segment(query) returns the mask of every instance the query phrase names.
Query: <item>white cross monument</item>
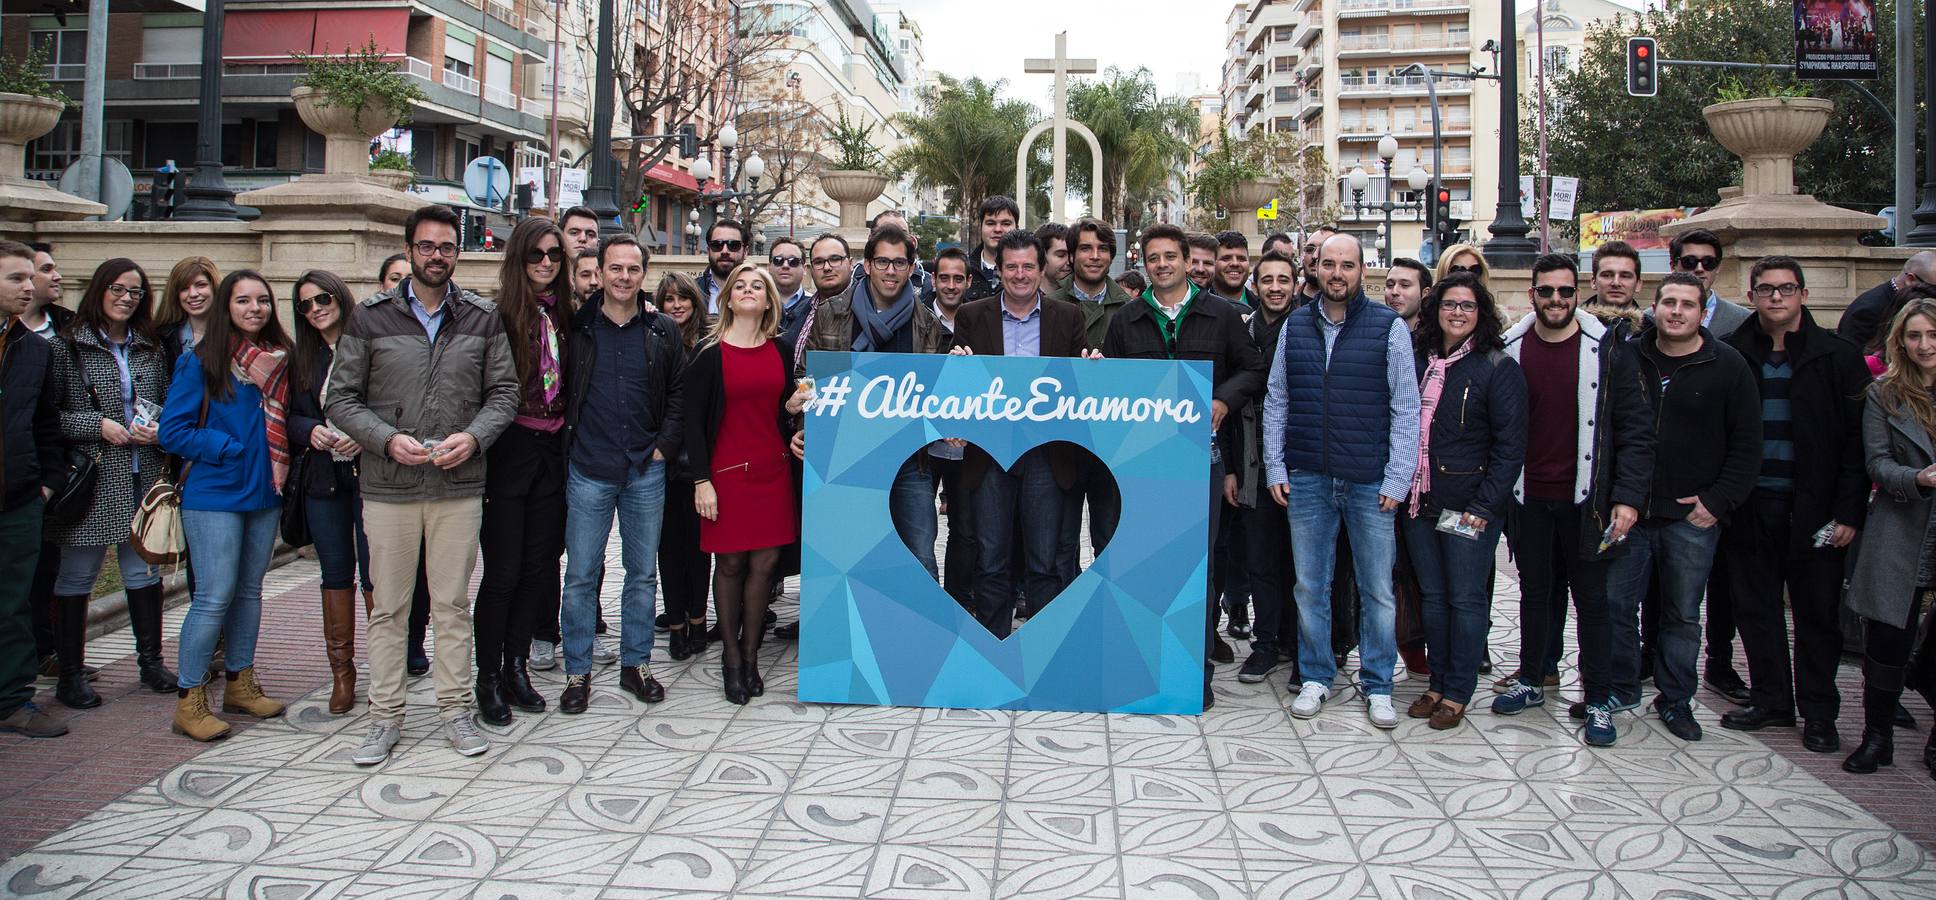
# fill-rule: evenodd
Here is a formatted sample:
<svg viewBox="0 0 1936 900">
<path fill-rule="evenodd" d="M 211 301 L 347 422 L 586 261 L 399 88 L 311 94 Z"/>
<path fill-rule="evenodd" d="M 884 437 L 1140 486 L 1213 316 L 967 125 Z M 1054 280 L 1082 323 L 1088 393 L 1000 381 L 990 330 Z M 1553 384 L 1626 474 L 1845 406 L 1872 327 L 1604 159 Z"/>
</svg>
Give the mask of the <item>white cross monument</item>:
<svg viewBox="0 0 1936 900">
<path fill-rule="evenodd" d="M 1067 75 L 1072 74 L 1095 74 L 1098 70 L 1097 59 L 1069 59 L 1066 50 L 1066 32 L 1060 32 L 1055 37 L 1055 56 L 1051 59 L 1030 58 L 1024 60 L 1024 73 L 1053 73 L 1053 116 L 1035 125 L 1026 133 L 1017 150 L 1017 185 L 1015 198 L 1024 215 L 1017 227 L 1026 227 L 1027 189 L 1026 163 L 1030 148 L 1043 131 L 1053 127 L 1050 215 L 1053 221 L 1066 222 L 1066 139 L 1068 130 L 1076 130 L 1091 147 L 1092 162 L 1090 195 L 1093 203 L 1098 200 L 1102 158 L 1099 142 L 1085 125 L 1067 117 Z"/>
</svg>

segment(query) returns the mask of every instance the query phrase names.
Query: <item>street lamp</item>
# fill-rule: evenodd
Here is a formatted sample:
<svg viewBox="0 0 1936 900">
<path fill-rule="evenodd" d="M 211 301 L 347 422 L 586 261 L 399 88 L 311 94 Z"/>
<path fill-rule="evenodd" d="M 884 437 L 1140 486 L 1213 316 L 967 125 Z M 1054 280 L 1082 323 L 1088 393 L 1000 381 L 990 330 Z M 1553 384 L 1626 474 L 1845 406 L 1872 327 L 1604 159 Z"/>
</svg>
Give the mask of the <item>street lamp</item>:
<svg viewBox="0 0 1936 900">
<path fill-rule="evenodd" d="M 719 180 L 723 190 L 710 195 L 705 194 L 705 184 L 714 174 L 710 164 L 703 155 L 691 165 L 691 173 L 698 182 L 702 198 L 717 217 L 719 206 L 723 203 L 738 202 L 743 205 L 758 194 L 758 182 L 765 174 L 766 163 L 755 150 L 751 150 L 745 158 L 739 162 L 739 174 L 743 174 L 749 182 L 745 190 L 735 189 L 736 179 L 733 151 L 738 145 L 739 135 L 734 124 L 730 121 L 722 125 L 713 140 L 722 149 L 722 169 Z M 746 222 L 747 227 L 750 235 L 751 223 Z"/>
<path fill-rule="evenodd" d="M 1497 67 L 1500 75 L 1499 170 L 1497 208 L 1488 229 L 1492 236 L 1483 247 L 1483 256 L 1493 269 L 1530 269 L 1538 250 L 1538 244 L 1528 237 L 1531 228 L 1525 220 L 1520 207 L 1518 188 L 1520 173 L 1518 122 L 1518 52 L 1516 46 L 1516 0 L 1501 0 L 1501 28 Z"/>
<path fill-rule="evenodd" d="M 610 150 L 615 105 L 614 34 L 616 23 L 616 0 L 599 0 L 596 48 L 596 72 L 593 131 L 590 151 L 592 158 L 584 202 L 597 218 L 601 237 L 621 233 L 616 195 L 618 177 L 617 163 Z"/>
<path fill-rule="evenodd" d="M 1936 247 L 1936 108 L 1932 108 L 1926 100 L 1924 126 L 1927 132 L 1925 143 L 1925 179 L 1918 208 L 1908 218 L 1915 223 L 1914 229 L 1907 232 L 1902 243 L 1915 247 Z M 1936 6 L 1936 2 L 1924 0 L 1925 47 L 1936 47 Z M 1936 97 L 1936 65 L 1925 63 L 1925 97 Z M 1899 234 L 1903 233 L 1905 213 L 1898 209 L 1896 226 Z"/>
<path fill-rule="evenodd" d="M 187 221 L 225 221 L 240 218 L 232 199 L 236 193 L 225 184 L 221 154 L 222 136 L 221 76 L 223 63 L 222 48 L 225 20 L 223 0 L 208 0 L 203 11 L 201 62 L 199 78 L 196 169 L 183 193 L 185 199 L 172 218 Z"/>
<path fill-rule="evenodd" d="M 1355 214 L 1361 217 L 1368 211 L 1382 211 L 1383 220 L 1378 229 L 1379 238 L 1378 249 L 1382 251 L 1389 245 L 1395 244 L 1392 233 L 1392 218 L 1395 211 L 1418 212 L 1422 215 L 1426 207 L 1425 199 L 1400 202 L 1393 201 L 1393 169 L 1398 150 L 1397 139 L 1390 134 L 1384 134 L 1376 145 L 1385 186 L 1385 196 L 1383 200 L 1373 203 L 1364 202 L 1363 193 L 1370 188 L 1371 176 L 1361 166 L 1353 168 L 1347 176 L 1347 183 L 1353 195 L 1352 208 Z M 1406 175 L 1405 182 L 1413 192 L 1423 191 L 1430 182 L 1430 175 L 1416 166 Z"/>
</svg>

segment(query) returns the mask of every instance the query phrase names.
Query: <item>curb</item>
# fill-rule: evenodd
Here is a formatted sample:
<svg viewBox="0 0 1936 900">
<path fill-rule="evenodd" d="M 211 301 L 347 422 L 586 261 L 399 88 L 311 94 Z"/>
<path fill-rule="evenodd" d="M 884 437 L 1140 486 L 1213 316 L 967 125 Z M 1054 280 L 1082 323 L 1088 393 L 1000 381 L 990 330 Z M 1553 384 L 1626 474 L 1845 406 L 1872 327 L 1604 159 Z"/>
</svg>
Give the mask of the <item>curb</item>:
<svg viewBox="0 0 1936 900">
<path fill-rule="evenodd" d="M 92 598 L 89 605 L 87 633 L 90 640 L 127 626 L 127 602 L 125 590 Z M 185 569 L 163 576 L 163 611 L 187 604 L 190 600 Z M 278 541 L 269 566 L 270 572 L 302 557 L 300 551 Z"/>
</svg>

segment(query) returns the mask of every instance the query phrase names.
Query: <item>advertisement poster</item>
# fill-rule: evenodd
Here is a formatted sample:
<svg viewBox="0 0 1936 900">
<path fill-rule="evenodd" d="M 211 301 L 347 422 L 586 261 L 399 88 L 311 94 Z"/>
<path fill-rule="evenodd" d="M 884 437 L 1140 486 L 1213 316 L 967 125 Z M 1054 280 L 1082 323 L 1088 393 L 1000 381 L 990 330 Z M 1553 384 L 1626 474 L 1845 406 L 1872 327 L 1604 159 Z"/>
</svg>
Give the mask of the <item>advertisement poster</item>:
<svg viewBox="0 0 1936 900">
<path fill-rule="evenodd" d="M 1660 232 L 1664 226 L 1699 212 L 1705 207 L 1683 207 L 1659 209 L 1585 213 L 1580 215 L 1579 251 L 1584 254 L 1589 253 L 1603 243 L 1615 240 L 1625 241 L 1637 250 L 1666 250 L 1670 240 Z"/>
<path fill-rule="evenodd" d="M 1794 0 L 1795 32 L 1796 36 L 1795 73 L 1799 79 L 1876 79 L 1879 74 L 1876 8 L 1873 0 Z"/>
<path fill-rule="evenodd" d="M 806 703 L 1178 714 L 1201 713 L 1205 647 L 1211 367 L 1205 362 L 815 352 L 806 357 L 818 397 L 806 415 L 798 699 Z M 1116 480 L 1122 500 L 1119 525 L 1091 563 L 1006 638 L 998 637 L 936 583 L 895 525 L 889 503 L 898 472 L 943 437 L 968 441 L 967 453 L 1007 468 L 1038 445 L 1064 442 L 1096 456 Z"/>
</svg>

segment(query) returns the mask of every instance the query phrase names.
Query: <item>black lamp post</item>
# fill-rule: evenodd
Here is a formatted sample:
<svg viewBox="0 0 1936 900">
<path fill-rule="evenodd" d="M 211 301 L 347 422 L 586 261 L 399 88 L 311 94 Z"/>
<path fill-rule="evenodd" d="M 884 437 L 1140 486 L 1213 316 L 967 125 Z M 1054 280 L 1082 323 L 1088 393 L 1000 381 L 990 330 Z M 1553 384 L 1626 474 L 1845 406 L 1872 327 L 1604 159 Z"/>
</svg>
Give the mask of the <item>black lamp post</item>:
<svg viewBox="0 0 1936 900">
<path fill-rule="evenodd" d="M 615 0 L 599 0 L 593 133 L 589 152 L 592 157 L 584 199 L 585 205 L 597 216 L 601 237 L 625 232 L 618 224 L 619 208 L 616 200 L 617 180 L 617 163 L 610 150 L 616 99 L 614 92 L 614 64 Z"/>
<path fill-rule="evenodd" d="M 1538 244 L 1527 236 L 1531 229 L 1522 214 L 1518 191 L 1520 175 L 1517 97 L 1518 85 L 1518 55 L 1516 45 L 1516 0 L 1501 0 L 1501 31 L 1498 66 L 1500 74 L 1500 154 L 1497 210 L 1488 229 L 1492 236 L 1483 246 L 1483 254 L 1489 266 L 1499 269 L 1530 269 L 1538 251 Z"/>
<path fill-rule="evenodd" d="M 198 142 L 194 174 L 189 184 L 183 191 L 184 201 L 174 212 L 172 219 L 191 221 L 231 221 L 240 218 L 233 202 L 235 192 L 226 185 L 223 173 L 222 151 L 222 108 L 221 81 L 223 61 L 224 0 L 207 0 L 203 14 L 202 50 L 199 80 Z"/>
<path fill-rule="evenodd" d="M 1368 203 L 1363 200 L 1363 193 L 1369 188 L 1371 176 L 1361 167 L 1354 168 L 1346 177 L 1353 194 L 1352 210 L 1360 219 L 1368 212 L 1382 212 L 1383 220 L 1380 231 L 1382 261 L 1388 266 L 1395 253 L 1395 238 L 1393 234 L 1393 212 L 1398 211 L 1423 213 L 1427 205 L 1423 199 L 1403 202 L 1394 201 L 1393 165 L 1398 149 L 1396 138 L 1387 133 L 1378 142 L 1377 151 L 1385 185 L 1385 198 L 1380 202 Z M 1415 166 L 1406 177 L 1407 186 L 1415 192 L 1425 191 L 1430 183 L 1430 175 Z"/>
<path fill-rule="evenodd" d="M 1913 214 L 1914 228 L 1905 236 L 1904 244 L 1915 247 L 1936 247 L 1936 111 L 1930 108 L 1929 98 L 1936 98 L 1936 60 L 1928 55 L 1936 52 L 1926 48 L 1936 48 L 1936 0 L 1925 0 L 1924 7 L 1925 44 L 1924 75 L 1925 116 L 1924 122 L 1926 147 L 1924 164 L 1925 176 L 1920 202 Z"/>
</svg>

